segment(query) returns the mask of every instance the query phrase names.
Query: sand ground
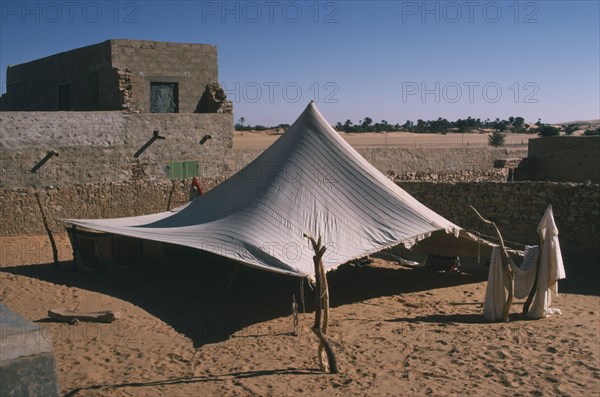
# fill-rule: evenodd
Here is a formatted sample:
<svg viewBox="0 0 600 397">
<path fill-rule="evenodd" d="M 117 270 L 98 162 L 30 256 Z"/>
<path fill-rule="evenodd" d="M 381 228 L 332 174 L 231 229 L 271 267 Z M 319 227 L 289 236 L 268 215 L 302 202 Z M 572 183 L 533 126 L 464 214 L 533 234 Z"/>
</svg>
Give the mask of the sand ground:
<svg viewBox="0 0 600 397">
<path fill-rule="evenodd" d="M 488 147 L 488 134 L 484 133 L 475 133 L 461 134 L 457 133 L 441 134 L 420 134 L 401 132 L 395 132 L 391 133 L 353 133 L 341 134 L 342 137 L 355 148 L 380 147 L 394 147 L 417 148 L 442 147 Z M 265 148 L 269 146 L 278 139 L 280 135 L 275 135 L 264 132 L 234 132 L 234 148 Z M 530 138 L 537 138 L 538 136 L 534 134 L 511 134 L 506 134 L 505 143 L 506 147 L 522 147 L 526 148 Z"/>
<path fill-rule="evenodd" d="M 600 303 L 598 281 L 579 277 L 565 283 L 555 304 L 564 314 L 532 322 L 521 315 L 519 301 L 513 306 L 510 323 L 488 323 L 481 314 L 485 291 L 486 267 L 473 267 L 468 274 L 458 275 L 402 268 L 378 258 L 368 267 L 347 266 L 329 274 L 332 307 L 330 336 L 339 361 L 340 375 L 320 374 L 316 358 L 316 339 L 311 332 L 313 292 L 304 286 L 307 314 L 300 313 L 298 336 L 292 336 L 292 294 L 300 301 L 300 282 L 296 279 L 248 269 L 241 272 L 233 288 L 225 288 L 234 264 L 217 257 L 200 255 L 161 262 L 133 263 L 128 270 L 108 271 L 98 274 L 81 270 L 74 272 L 67 261 L 55 269 L 46 250 L 24 262 L 13 254 L 6 256 L 7 239 L 2 237 L 4 255 L 0 270 L 0 300 L 30 320 L 41 322 L 54 343 L 58 377 L 62 393 L 71 396 L 187 396 L 212 395 L 235 396 L 258 395 L 362 396 L 431 395 L 513 395 L 530 396 L 555 395 L 600 396 Z M 59 307 L 82 311 L 119 310 L 123 317 L 112 324 L 79 323 L 72 325 L 47 321 L 46 310 Z M 20 243 L 28 247 L 44 247 L 45 236 L 21 238 Z M 66 243 L 60 258 L 68 260 L 69 254 Z M 567 263 L 568 274 L 578 263 Z"/>
</svg>

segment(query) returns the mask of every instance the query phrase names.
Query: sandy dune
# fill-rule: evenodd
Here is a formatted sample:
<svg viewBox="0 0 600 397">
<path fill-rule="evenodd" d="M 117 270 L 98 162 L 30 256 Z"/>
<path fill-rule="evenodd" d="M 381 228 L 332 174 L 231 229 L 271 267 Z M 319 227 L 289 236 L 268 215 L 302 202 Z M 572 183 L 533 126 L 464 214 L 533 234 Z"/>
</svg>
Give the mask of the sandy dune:
<svg viewBox="0 0 600 397">
<path fill-rule="evenodd" d="M 299 336 L 292 336 L 291 294 L 299 300 L 299 280 L 247 269 L 242 271 L 233 289 L 224 288 L 234 265 L 215 256 L 198 256 L 161 263 L 136 263 L 128 269 L 95 274 L 85 271 L 74 272 L 66 262 L 58 269 L 50 265 L 3 264 L 0 273 L 0 300 L 33 321 L 42 321 L 54 342 L 60 386 L 64 394 L 74 396 L 274 395 L 346 396 L 351 395 L 563 395 L 586 396 L 600 395 L 600 300 L 596 281 L 561 283 L 562 292 L 555 304 L 564 314 L 532 322 L 519 314 L 520 305 L 515 303 L 509 324 L 490 324 L 482 317 L 486 267 L 474 267 L 469 274 L 457 275 L 401 268 L 380 258 L 366 268 L 347 266 L 329 274 L 332 305 L 331 337 L 338 356 L 341 375 L 319 374 L 316 358 L 316 339 L 310 331 L 312 291 L 305 287 L 307 315 L 300 314 Z M 46 309 L 60 307 L 82 311 L 119 310 L 124 317 L 112 324 L 79 323 L 74 325 L 46 322 Z"/>
</svg>

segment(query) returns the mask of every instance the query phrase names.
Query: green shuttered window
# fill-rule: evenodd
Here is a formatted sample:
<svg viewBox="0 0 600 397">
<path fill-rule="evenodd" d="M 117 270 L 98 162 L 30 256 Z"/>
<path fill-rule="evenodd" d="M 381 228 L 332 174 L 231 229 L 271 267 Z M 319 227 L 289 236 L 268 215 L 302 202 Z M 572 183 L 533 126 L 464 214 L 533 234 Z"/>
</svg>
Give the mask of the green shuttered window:
<svg viewBox="0 0 600 397">
<path fill-rule="evenodd" d="M 184 161 L 182 162 L 172 162 L 167 165 L 169 179 L 183 179 L 200 175 L 200 167 L 198 161 Z"/>
</svg>

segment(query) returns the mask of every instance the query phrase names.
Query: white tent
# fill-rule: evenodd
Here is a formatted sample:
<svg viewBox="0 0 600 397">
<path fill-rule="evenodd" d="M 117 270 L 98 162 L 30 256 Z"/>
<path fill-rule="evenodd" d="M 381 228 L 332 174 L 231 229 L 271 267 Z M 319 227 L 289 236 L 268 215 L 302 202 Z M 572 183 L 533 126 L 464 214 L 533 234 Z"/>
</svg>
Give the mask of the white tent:
<svg viewBox="0 0 600 397">
<path fill-rule="evenodd" d="M 186 246 L 214 253 L 260 269 L 303 277 L 312 276 L 314 272 L 312 248 L 302 234 L 308 233 L 316 237 L 321 236 L 328 249 L 323 259 L 325 268 L 329 270 L 349 261 L 402 243 L 407 247 L 437 231 L 447 231 L 449 237 L 474 237 L 456 225 L 424 206 L 371 165 L 337 134 L 312 102 L 289 129 L 271 146 L 252 162 L 225 182 L 187 204 L 168 212 L 128 218 L 85 220 L 66 219 L 67 223 L 91 229 L 125 236 Z"/>
</svg>

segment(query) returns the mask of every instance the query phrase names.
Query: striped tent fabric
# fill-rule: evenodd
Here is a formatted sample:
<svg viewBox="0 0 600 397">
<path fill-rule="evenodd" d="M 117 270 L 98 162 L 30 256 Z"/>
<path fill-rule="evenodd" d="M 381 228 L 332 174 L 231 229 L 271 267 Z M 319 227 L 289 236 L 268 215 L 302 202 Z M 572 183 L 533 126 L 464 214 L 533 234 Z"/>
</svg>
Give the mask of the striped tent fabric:
<svg viewBox="0 0 600 397">
<path fill-rule="evenodd" d="M 426 207 L 394 183 L 369 163 L 335 131 L 311 102 L 295 122 L 279 139 L 252 162 L 214 189 L 182 206 L 167 212 L 127 218 L 83 220 L 65 219 L 65 223 L 114 234 L 190 247 L 214 253 L 260 269 L 303 277 L 314 276 L 313 251 L 304 234 L 321 237 L 328 250 L 323 257 L 325 269 L 329 270 L 354 259 L 401 244 L 408 247 L 436 231 L 444 230 L 451 236 L 469 236 L 464 230 Z"/>
</svg>

